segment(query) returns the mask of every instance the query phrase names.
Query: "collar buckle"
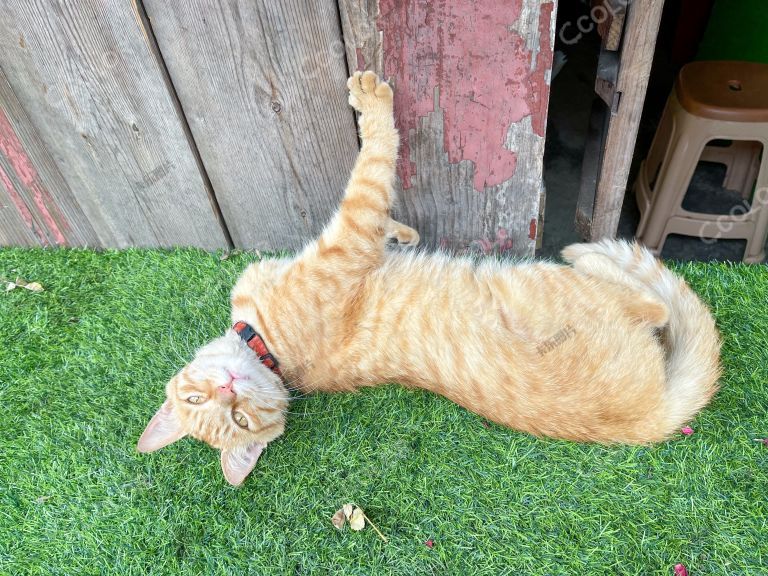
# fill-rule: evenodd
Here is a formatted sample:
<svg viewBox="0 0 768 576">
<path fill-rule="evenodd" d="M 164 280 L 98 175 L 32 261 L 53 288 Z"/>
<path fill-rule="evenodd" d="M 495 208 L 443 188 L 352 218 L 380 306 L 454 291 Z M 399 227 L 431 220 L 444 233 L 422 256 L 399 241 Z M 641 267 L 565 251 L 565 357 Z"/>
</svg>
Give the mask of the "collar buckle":
<svg viewBox="0 0 768 576">
<path fill-rule="evenodd" d="M 282 377 L 278 362 L 275 358 L 269 351 L 262 337 L 250 325 L 243 321 L 237 321 L 232 328 L 246 344 L 258 357 L 262 364 L 268 368 L 278 376 Z"/>
</svg>

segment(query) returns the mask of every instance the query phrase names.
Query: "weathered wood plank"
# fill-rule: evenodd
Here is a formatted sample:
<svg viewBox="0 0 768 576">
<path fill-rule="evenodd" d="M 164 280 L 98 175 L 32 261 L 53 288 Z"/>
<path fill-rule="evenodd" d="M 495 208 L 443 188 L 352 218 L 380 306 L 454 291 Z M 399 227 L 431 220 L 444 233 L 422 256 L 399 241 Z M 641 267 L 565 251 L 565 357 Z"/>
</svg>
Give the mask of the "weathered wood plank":
<svg viewBox="0 0 768 576">
<path fill-rule="evenodd" d="M 33 219 L 25 204 L 19 200 L 18 193 L 13 182 L 8 174 L 6 164 L 0 161 L 0 246 L 14 245 L 19 246 L 35 246 L 40 245 L 40 239 L 35 235 L 32 225 Z"/>
<path fill-rule="evenodd" d="M 0 245 L 59 245 L 100 246 L 98 238 L 33 125 L 0 68 L 0 181 L 6 201 L 1 202 L 5 209 L 0 209 Z M 33 242 L 24 241 L 32 237 Z"/>
<path fill-rule="evenodd" d="M 210 248 L 227 246 L 224 234 L 215 217 L 212 204 L 151 44 L 134 4 L 85 0 L 75 2 L 2 0 L 3 18 L 0 27 L 0 64 L 39 137 L 40 144 L 49 150 L 57 169 L 102 246 L 152 246 L 193 245 Z M 72 237 L 72 243 L 91 243 L 90 233 Z M 70 228 L 86 230 L 84 223 L 70 223 Z M 72 207 L 59 206 L 62 215 Z M 56 202 L 64 199 L 53 195 Z"/>
<path fill-rule="evenodd" d="M 655 48 L 657 35 L 664 4 L 664 0 L 648 0 L 629 4 L 616 91 L 621 94 L 617 113 L 611 118 L 605 141 L 604 150 L 594 204 L 590 239 L 595 240 L 616 235 L 639 125 Z"/>
<path fill-rule="evenodd" d="M 353 112 L 347 103 L 346 85 L 347 72 L 336 4 L 331 0 L 308 2 L 297 0 L 278 2 L 243 0 L 168 2 L 161 0 L 145 0 L 145 8 L 236 247 L 267 249 L 296 249 L 319 234 L 338 204 L 358 148 Z"/>
<path fill-rule="evenodd" d="M 584 151 L 581 172 L 581 181 L 575 216 L 575 227 L 578 234 L 584 239 L 589 239 L 591 235 L 591 228 L 597 184 L 600 172 L 604 146 L 604 138 L 610 121 L 611 115 L 603 100 L 595 98 L 592 105 L 587 136 Z"/>
<path fill-rule="evenodd" d="M 531 0 L 505 4 L 487 0 L 470 3 L 459 0 L 435 3 L 424 0 L 340 0 L 339 4 L 349 67 L 373 69 L 395 83 L 395 114 L 403 145 L 399 167 L 401 203 L 394 216 L 417 228 L 426 244 L 461 251 L 466 249 L 532 254 L 536 243 L 542 182 L 544 142 L 556 3 Z"/>
</svg>

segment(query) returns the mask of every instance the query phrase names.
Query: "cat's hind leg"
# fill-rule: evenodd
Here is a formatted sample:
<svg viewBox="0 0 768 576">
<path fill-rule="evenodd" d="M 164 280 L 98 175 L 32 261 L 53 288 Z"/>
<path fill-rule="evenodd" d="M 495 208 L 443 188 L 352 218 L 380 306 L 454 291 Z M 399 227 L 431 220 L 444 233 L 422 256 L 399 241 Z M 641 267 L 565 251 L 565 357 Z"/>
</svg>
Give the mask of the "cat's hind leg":
<svg viewBox="0 0 768 576">
<path fill-rule="evenodd" d="M 578 271 L 592 276 L 601 278 L 615 283 L 624 285 L 630 288 L 644 291 L 648 291 L 646 286 L 638 279 L 626 272 L 609 257 L 604 254 L 596 252 L 587 252 L 570 260 L 574 269 Z"/>
<path fill-rule="evenodd" d="M 572 263 L 573 268 L 581 273 L 619 285 L 627 290 L 623 305 L 628 315 L 641 321 L 649 323 L 652 327 L 661 328 L 669 322 L 669 309 L 664 302 L 637 278 L 627 273 L 621 268 L 609 257 L 604 254 L 593 252 L 587 252 L 575 258 Z"/>
<path fill-rule="evenodd" d="M 575 265 L 577 261 L 587 255 L 594 254 L 602 255 L 608 259 L 626 275 L 643 286 L 650 289 L 658 282 L 663 270 L 663 264 L 645 248 L 638 243 L 621 240 L 611 240 L 606 239 L 591 243 L 578 243 L 567 246 L 561 253 L 564 260 Z"/>
</svg>

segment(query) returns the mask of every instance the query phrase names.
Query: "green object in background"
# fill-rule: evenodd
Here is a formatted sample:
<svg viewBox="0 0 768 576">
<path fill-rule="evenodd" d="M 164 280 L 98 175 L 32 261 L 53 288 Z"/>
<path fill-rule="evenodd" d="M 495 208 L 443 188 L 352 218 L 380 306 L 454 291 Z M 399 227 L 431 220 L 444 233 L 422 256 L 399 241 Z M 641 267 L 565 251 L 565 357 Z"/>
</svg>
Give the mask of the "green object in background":
<svg viewBox="0 0 768 576">
<path fill-rule="evenodd" d="M 768 7 L 765 0 L 717 0 L 713 8 L 704 37 L 699 48 L 697 60 L 737 60 L 768 63 Z"/>
</svg>

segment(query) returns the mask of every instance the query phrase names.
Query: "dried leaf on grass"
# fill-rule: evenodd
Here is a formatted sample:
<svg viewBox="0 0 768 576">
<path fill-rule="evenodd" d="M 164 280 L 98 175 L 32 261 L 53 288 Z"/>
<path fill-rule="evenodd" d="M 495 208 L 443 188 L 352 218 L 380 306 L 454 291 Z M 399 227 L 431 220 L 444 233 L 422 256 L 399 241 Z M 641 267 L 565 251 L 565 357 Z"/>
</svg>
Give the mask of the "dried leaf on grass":
<svg viewBox="0 0 768 576">
<path fill-rule="evenodd" d="M 38 282 L 29 282 L 17 277 L 15 281 L 10 281 L 5 279 L 1 279 L 6 285 L 5 291 L 9 291 L 13 290 L 18 287 L 34 292 L 43 292 L 44 290 L 43 286 Z"/>
<path fill-rule="evenodd" d="M 365 516 L 360 508 L 355 508 L 350 517 L 349 518 L 350 528 L 355 531 L 361 531 L 365 526 Z"/>
<path fill-rule="evenodd" d="M 355 531 L 360 531 L 365 528 L 366 522 L 386 544 L 388 540 L 364 513 L 363 509 L 348 502 L 332 516 L 331 521 L 336 528 L 340 530 L 344 527 L 345 523 L 348 521 L 351 529 Z"/>
<path fill-rule="evenodd" d="M 335 527 L 340 530 L 342 529 L 346 521 L 344 513 L 342 509 L 340 509 L 332 516 L 331 521 L 334 526 Z"/>
</svg>

